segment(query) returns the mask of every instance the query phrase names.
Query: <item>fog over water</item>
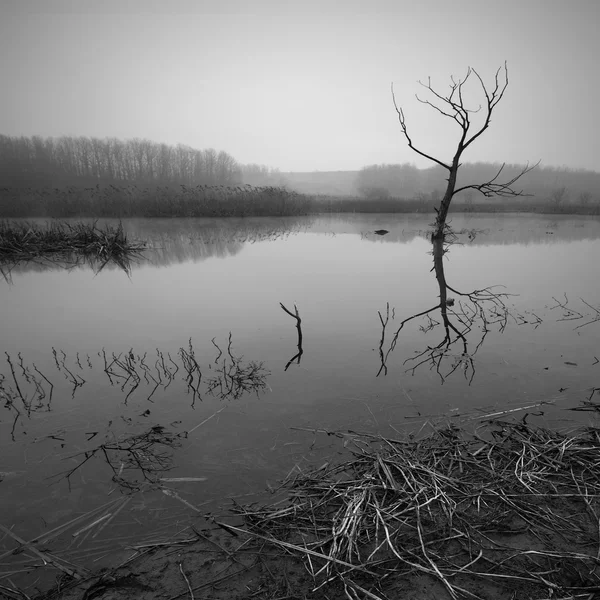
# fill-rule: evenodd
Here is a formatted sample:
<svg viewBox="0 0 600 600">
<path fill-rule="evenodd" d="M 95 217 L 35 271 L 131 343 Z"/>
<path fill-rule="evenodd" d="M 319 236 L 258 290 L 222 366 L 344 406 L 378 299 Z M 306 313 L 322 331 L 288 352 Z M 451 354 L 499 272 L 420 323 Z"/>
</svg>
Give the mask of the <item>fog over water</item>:
<svg viewBox="0 0 600 600">
<path fill-rule="evenodd" d="M 241 163 L 260 163 L 286 171 L 356 170 L 367 164 L 416 162 L 421 168 L 431 164 L 410 152 L 401 136 L 391 100 L 390 82 L 405 110 L 413 137 L 429 152 L 449 158 L 454 149 L 456 125 L 416 101 L 414 95 L 430 75 L 433 85 L 444 94 L 452 77 L 463 77 L 469 64 L 490 84 L 497 68 L 508 62 L 511 83 L 490 129 L 465 157 L 469 161 L 520 163 L 541 160 L 548 165 L 597 169 L 600 149 L 596 133 L 600 124 L 595 102 L 598 90 L 596 61 L 600 48 L 596 30 L 600 9 L 596 0 L 580 0 L 570 3 L 553 0 L 506 1 L 500 5 L 472 0 L 412 4 L 387 0 L 369 3 L 305 2 L 299 4 L 261 0 L 255 3 L 174 1 L 167 3 L 144 0 L 89 2 L 31 0 L 0 5 L 0 80 L 4 82 L 0 103 L 0 132 L 7 135 L 76 136 L 136 138 L 226 151 Z M 475 110 L 481 99 L 473 98 Z"/>
</svg>

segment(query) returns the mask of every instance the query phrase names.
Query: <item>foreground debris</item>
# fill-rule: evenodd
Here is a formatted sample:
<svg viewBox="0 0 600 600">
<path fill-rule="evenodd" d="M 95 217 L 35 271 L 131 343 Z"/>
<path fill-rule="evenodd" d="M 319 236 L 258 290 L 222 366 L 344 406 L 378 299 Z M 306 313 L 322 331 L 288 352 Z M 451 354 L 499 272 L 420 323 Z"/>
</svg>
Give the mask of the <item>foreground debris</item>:
<svg viewBox="0 0 600 600">
<path fill-rule="evenodd" d="M 597 466 L 600 455 L 600 429 L 592 427 L 567 435 L 522 423 L 494 422 L 472 433 L 453 427 L 437 430 L 425 439 L 390 440 L 366 435 L 339 434 L 354 451 L 350 461 L 295 475 L 284 484 L 290 500 L 273 506 L 237 507 L 251 535 L 271 546 L 301 559 L 314 581 L 315 597 L 397 598 L 411 589 L 411 582 L 425 579 L 438 589 L 436 598 L 591 598 L 600 592 L 600 502 L 600 475 Z"/>
<path fill-rule="evenodd" d="M 321 435 L 336 436 L 344 447 L 343 460 L 304 472 L 294 469 L 277 492 L 276 500 L 268 504 L 236 505 L 225 515 L 195 515 L 196 522 L 184 529 L 129 546 L 130 556 L 119 567 L 92 575 L 84 568 L 62 562 L 61 586 L 42 597 L 49 599 L 102 598 L 195 598 L 268 599 L 281 598 L 370 600 L 463 598 L 528 600 L 589 599 L 600 593 L 600 473 L 597 468 L 600 451 L 600 428 L 588 427 L 565 433 L 528 425 L 525 419 L 517 423 L 495 420 L 467 431 L 454 425 L 438 429 L 426 436 L 393 439 L 367 434 L 322 431 Z M 100 512 L 89 516 L 90 527 L 101 527 Z M 29 552 L 48 535 L 26 544 Z"/>
</svg>

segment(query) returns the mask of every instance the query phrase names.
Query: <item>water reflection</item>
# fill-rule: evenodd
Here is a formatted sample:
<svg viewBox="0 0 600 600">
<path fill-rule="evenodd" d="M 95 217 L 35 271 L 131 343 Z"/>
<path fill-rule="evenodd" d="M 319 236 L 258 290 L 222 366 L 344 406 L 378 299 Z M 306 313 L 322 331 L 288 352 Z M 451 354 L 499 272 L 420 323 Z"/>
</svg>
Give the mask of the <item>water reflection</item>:
<svg viewBox="0 0 600 600">
<path fill-rule="evenodd" d="M 112 481 L 118 485 L 121 490 L 131 493 L 164 487 L 162 482 L 169 479 L 159 477 L 165 472 L 171 469 L 173 465 L 173 457 L 172 450 L 181 446 L 181 438 L 186 438 L 186 432 L 174 433 L 159 425 L 155 425 L 142 433 L 118 437 L 111 433 L 105 436 L 105 441 L 83 451 L 70 456 L 75 465 L 67 470 L 54 476 L 58 480 L 65 479 L 70 485 L 71 477 L 93 459 L 98 458 L 104 461 L 112 473 Z M 88 441 L 92 440 L 99 432 L 91 432 Z"/>
<path fill-rule="evenodd" d="M 310 229 L 314 219 L 310 217 L 297 218 L 199 219 L 158 219 L 152 220 L 131 219 L 124 222 L 123 226 L 129 236 L 144 241 L 148 248 L 139 256 L 137 254 L 121 260 L 100 260 L 94 257 L 85 257 L 75 254 L 64 254 L 50 258 L 40 258 L 0 262 L 0 274 L 7 281 L 12 283 L 12 275 L 19 273 L 88 268 L 97 273 L 103 270 L 121 269 L 129 274 L 133 268 L 149 264 L 155 266 L 167 266 L 178 263 L 202 261 L 213 257 L 224 258 L 238 255 L 246 245 L 267 241 L 283 240 L 289 236 Z"/>
<path fill-rule="evenodd" d="M 467 215 L 455 214 L 451 221 L 453 231 L 460 241 L 475 246 L 550 244 L 597 239 L 600 234 L 600 219 L 577 215 L 548 218 L 544 215 L 520 214 L 489 214 Z M 432 218 L 422 215 L 336 215 L 328 222 L 326 217 L 320 217 L 313 230 L 357 233 L 366 241 L 377 243 L 407 243 L 417 238 L 429 238 L 431 228 L 427 222 Z M 376 233 L 383 224 L 387 232 L 384 237 Z"/>
<path fill-rule="evenodd" d="M 509 319 L 512 315 L 505 301 L 511 294 L 499 290 L 503 287 L 499 285 L 490 286 L 468 292 L 461 291 L 448 284 L 444 269 L 444 258 L 457 239 L 456 234 L 449 232 L 445 239 L 432 239 L 433 268 L 439 292 L 439 302 L 433 306 L 403 319 L 392 336 L 386 351 L 386 330 L 390 322 L 389 303 L 387 304 L 385 318 L 378 312 L 382 329 L 379 347 L 380 366 L 377 375 L 388 373 L 387 361 L 390 355 L 395 349 L 402 331 L 407 323 L 420 318 L 424 323 L 418 327 L 423 334 L 438 330 L 441 325 L 442 335 L 439 342 L 427 345 L 425 349 L 415 351 L 415 355 L 404 360 L 403 365 L 408 365 L 407 372 L 414 374 L 419 367 L 427 365 L 436 372 L 442 383 L 455 372 L 461 372 L 470 385 L 475 377 L 476 369 L 474 357 L 483 344 L 489 332 L 495 329 L 500 333 L 504 332 Z M 477 235 L 478 231 L 474 230 L 468 234 L 472 241 Z M 395 320 L 395 309 L 392 313 L 392 320 Z M 527 322 L 524 318 L 521 314 L 522 322 Z"/>
<path fill-rule="evenodd" d="M 7 262 L 0 263 L 0 275 L 10 282 L 13 274 L 54 270 L 92 269 L 96 274 L 103 270 L 121 269 L 128 273 L 145 265 L 161 267 L 188 262 L 196 263 L 213 257 L 222 258 L 237 256 L 248 245 L 259 242 L 281 240 L 303 232 L 334 235 L 339 234 L 357 234 L 365 242 L 392 244 L 407 244 L 419 238 L 427 238 L 429 234 L 427 223 L 430 217 L 419 215 L 378 215 L 362 214 L 286 218 L 172 219 L 128 219 L 122 223 L 129 237 L 147 242 L 148 248 L 141 257 L 131 257 L 122 263 L 72 255 L 57 258 Z M 519 216 L 518 221 L 511 215 L 458 216 L 453 219 L 454 231 L 458 240 L 470 246 L 477 246 L 545 244 L 596 239 L 600 236 L 600 220 L 582 217 L 548 218 L 528 215 Z M 115 223 L 107 219 L 101 223 Z"/>
<path fill-rule="evenodd" d="M 111 270 L 118 269 L 130 276 L 133 267 L 145 261 L 142 252 L 133 252 L 128 255 L 103 257 L 88 255 L 87 256 L 74 253 L 62 253 L 58 255 L 23 259 L 1 258 L 0 263 L 0 276 L 9 284 L 13 284 L 13 274 L 19 274 L 27 272 L 41 272 L 53 270 L 62 270 L 69 271 L 77 269 L 89 269 L 97 275 L 104 270 Z"/>
<path fill-rule="evenodd" d="M 70 356 L 62 349 L 51 348 L 55 367 L 70 387 L 72 399 L 87 382 L 88 372 L 98 368 L 98 357 L 101 361 L 100 367 L 112 387 L 120 390 L 125 407 L 135 391 L 144 390 L 145 400 L 151 402 L 158 389 L 167 390 L 174 381 L 184 381 L 187 393 L 191 395 L 191 409 L 197 400 L 202 401 L 202 394 L 205 393 L 220 400 L 236 400 L 249 393 L 258 395 L 268 389 L 267 380 L 270 374 L 263 362 L 248 361 L 234 353 L 231 332 L 224 350 L 212 338 L 211 343 L 218 352 L 208 365 L 202 365 L 191 339 L 172 356 L 170 351 L 155 349 L 155 354 L 137 353 L 131 348 L 125 352 L 109 353 L 103 348 L 94 358 L 88 353 Z M 14 442 L 17 423 L 24 417 L 31 417 L 33 413 L 48 412 L 52 410 L 52 400 L 55 386 L 49 373 L 45 374 L 33 363 L 26 363 L 20 351 L 15 358 L 5 351 L 9 374 L 0 374 L 0 402 L 13 416 L 11 435 Z M 139 416 L 150 416 L 151 410 L 147 409 Z"/>
</svg>

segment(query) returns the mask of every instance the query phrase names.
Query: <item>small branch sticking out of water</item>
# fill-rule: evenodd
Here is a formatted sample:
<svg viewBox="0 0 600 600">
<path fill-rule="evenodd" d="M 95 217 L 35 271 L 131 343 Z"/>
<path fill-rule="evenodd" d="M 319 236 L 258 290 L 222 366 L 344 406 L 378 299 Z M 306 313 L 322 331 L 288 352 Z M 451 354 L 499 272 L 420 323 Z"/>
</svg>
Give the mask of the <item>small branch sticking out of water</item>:
<svg viewBox="0 0 600 600">
<path fill-rule="evenodd" d="M 28 408 L 28 404 L 25 398 L 22 393 L 16 376 L 11 358 L 8 352 L 4 352 L 7 358 L 8 365 L 9 364 L 13 380 L 18 394 L 23 404 L 26 409 Z"/>
<path fill-rule="evenodd" d="M 301 324 L 301 319 L 296 305 L 294 305 L 295 314 L 293 313 L 280 302 L 280 306 L 285 312 L 296 320 L 296 326 L 298 334 L 298 338 L 297 347 L 298 351 L 296 355 L 289 360 L 284 369 L 286 372 L 290 365 L 296 362 L 299 366 L 303 352 L 303 348 L 302 344 L 303 338 Z"/>
<path fill-rule="evenodd" d="M 232 348 L 232 335 L 230 331 L 228 340 L 227 355 L 221 350 L 213 337 L 212 343 L 220 353 L 214 361 L 215 369 L 215 376 L 206 380 L 208 393 L 221 399 L 229 398 L 237 399 L 247 392 L 254 392 L 258 395 L 260 391 L 267 388 L 266 378 L 270 373 L 264 368 L 264 364 L 253 361 L 244 364 L 242 356 L 234 356 Z"/>
<path fill-rule="evenodd" d="M 378 311 L 378 315 L 382 326 L 382 332 L 379 347 L 379 353 L 381 364 L 381 366 L 377 374 L 378 377 L 383 370 L 385 376 L 387 374 L 386 357 L 384 353 L 383 348 L 385 340 L 385 335 L 386 327 L 388 323 L 389 319 L 389 302 L 386 303 L 386 316 L 385 320 L 384 320 L 380 311 Z"/>
<path fill-rule="evenodd" d="M 556 321 L 565 321 L 583 319 L 583 314 L 567 306 L 569 302 L 569 300 L 566 293 L 564 293 L 564 301 L 558 301 L 553 295 L 552 299 L 556 302 L 556 305 L 550 307 L 550 311 L 554 309 L 559 308 L 563 311 L 563 317 Z"/>
<path fill-rule="evenodd" d="M 600 309 L 595 307 L 591 305 L 582 298 L 581 297 L 581 301 L 587 306 L 594 311 L 595 315 L 592 318 L 592 319 L 575 328 L 575 330 L 579 329 L 590 324 L 600 321 Z"/>
</svg>

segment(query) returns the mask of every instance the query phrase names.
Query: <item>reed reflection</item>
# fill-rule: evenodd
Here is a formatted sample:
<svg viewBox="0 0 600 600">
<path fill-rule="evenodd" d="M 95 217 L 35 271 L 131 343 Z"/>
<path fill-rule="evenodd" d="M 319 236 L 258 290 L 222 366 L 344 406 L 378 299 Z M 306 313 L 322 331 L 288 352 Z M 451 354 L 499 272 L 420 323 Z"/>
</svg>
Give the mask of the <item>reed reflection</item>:
<svg viewBox="0 0 600 600">
<path fill-rule="evenodd" d="M 132 219 L 118 225 L 119 231 L 125 230 L 134 240 L 144 240 L 131 251 L 96 256 L 91 254 L 65 250 L 47 255 L 36 254 L 0 256 L 0 275 L 9 283 L 13 283 L 13 275 L 34 272 L 57 270 L 90 269 L 96 274 L 104 270 L 122 269 L 129 277 L 135 269 L 145 265 L 162 267 L 189 262 L 198 262 L 213 258 L 224 258 L 239 255 L 247 244 L 280 240 L 309 229 L 313 222 L 312 218 L 265 218 L 256 219 L 185 219 L 146 221 Z M 94 228 L 86 223 L 77 221 L 76 225 L 65 224 L 61 227 L 76 228 Z"/>
</svg>

